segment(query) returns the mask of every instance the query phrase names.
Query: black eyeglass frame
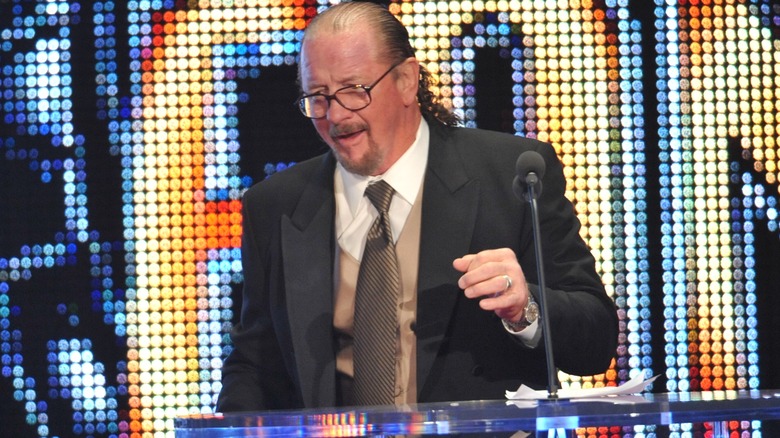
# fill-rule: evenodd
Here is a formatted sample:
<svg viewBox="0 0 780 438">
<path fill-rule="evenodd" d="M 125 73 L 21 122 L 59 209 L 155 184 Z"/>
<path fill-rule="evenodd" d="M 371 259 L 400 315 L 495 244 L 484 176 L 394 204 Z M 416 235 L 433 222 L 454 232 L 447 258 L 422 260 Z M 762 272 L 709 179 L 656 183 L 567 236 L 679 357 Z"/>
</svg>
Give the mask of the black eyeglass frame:
<svg viewBox="0 0 780 438">
<path fill-rule="evenodd" d="M 296 102 L 299 109 L 304 116 L 310 119 L 321 119 L 327 116 L 327 111 L 330 107 L 332 99 L 336 101 L 344 108 L 350 111 L 358 111 L 364 109 L 372 103 L 371 91 L 392 71 L 406 60 L 403 60 L 394 64 L 370 85 L 364 85 L 360 84 L 350 85 L 340 88 L 331 94 L 327 94 L 319 92 L 304 95 L 298 98 Z M 352 108 L 345 105 L 337 96 L 342 90 L 359 89 L 365 91 L 367 98 L 367 103 L 361 107 Z M 305 101 L 313 97 L 322 97 L 326 99 L 327 105 L 325 112 L 322 116 L 316 117 L 307 115 Z"/>
</svg>

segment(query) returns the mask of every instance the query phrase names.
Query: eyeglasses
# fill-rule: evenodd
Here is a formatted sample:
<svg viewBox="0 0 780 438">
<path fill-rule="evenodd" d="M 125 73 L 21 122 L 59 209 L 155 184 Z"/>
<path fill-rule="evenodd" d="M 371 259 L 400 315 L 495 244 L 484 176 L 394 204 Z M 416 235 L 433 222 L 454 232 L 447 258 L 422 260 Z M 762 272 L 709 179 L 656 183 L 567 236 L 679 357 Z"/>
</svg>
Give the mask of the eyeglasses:
<svg viewBox="0 0 780 438">
<path fill-rule="evenodd" d="M 395 68 L 403 62 L 403 60 L 393 65 L 375 81 L 370 85 L 350 85 L 336 90 L 333 94 L 315 93 L 302 96 L 297 100 L 297 104 L 300 110 L 306 118 L 317 119 L 324 118 L 327 114 L 331 101 L 335 100 L 344 108 L 351 111 L 357 111 L 366 108 L 372 101 L 370 91 L 385 77 Z"/>
</svg>

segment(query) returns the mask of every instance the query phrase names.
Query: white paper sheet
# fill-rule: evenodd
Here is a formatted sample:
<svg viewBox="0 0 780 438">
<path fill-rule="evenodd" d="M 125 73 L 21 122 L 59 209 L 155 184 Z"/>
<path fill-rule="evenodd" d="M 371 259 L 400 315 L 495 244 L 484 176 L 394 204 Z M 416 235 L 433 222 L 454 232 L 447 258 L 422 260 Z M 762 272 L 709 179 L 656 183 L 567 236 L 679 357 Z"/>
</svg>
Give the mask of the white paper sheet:
<svg viewBox="0 0 780 438">
<path fill-rule="evenodd" d="M 608 396 L 615 396 L 637 394 L 643 391 L 645 387 L 654 381 L 658 375 L 648 379 L 644 379 L 643 373 L 639 373 L 632 379 L 619 386 L 583 389 L 559 389 L 557 393 L 558 399 L 569 399 L 596 398 Z M 522 384 L 517 391 L 506 391 L 506 397 L 510 400 L 540 400 L 548 398 L 548 390 L 534 390 Z"/>
</svg>

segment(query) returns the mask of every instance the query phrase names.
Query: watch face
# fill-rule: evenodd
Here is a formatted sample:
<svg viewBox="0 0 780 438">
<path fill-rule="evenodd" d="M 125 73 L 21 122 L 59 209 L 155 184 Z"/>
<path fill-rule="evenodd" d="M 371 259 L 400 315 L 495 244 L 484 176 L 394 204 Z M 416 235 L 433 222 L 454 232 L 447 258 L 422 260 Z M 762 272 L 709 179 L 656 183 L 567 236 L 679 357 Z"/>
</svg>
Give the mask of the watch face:
<svg viewBox="0 0 780 438">
<path fill-rule="evenodd" d="M 538 319 L 539 315 L 539 309 L 538 304 L 534 302 L 530 302 L 525 309 L 525 313 L 524 317 L 529 323 L 533 323 Z"/>
</svg>

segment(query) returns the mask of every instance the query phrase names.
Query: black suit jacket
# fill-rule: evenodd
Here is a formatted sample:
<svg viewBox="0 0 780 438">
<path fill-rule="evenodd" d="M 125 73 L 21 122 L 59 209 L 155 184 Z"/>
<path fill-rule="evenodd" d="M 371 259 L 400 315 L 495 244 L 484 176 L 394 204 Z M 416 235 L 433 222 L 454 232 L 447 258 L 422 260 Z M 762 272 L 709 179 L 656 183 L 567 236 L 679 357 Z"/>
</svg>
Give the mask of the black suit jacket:
<svg viewBox="0 0 780 438">
<path fill-rule="evenodd" d="M 521 383 L 540 388 L 547 386 L 544 345 L 529 350 L 507 333 L 494 313 L 481 310 L 476 300 L 467 299 L 456 284 L 461 274 L 451 266 L 454 258 L 487 249 L 510 247 L 515 251 L 533 292 L 539 296 L 529 206 L 514 195 L 512 188 L 517 157 L 526 150 L 535 150 L 543 155 L 547 167 L 538 204 L 544 250 L 548 308 L 556 365 L 564 372 L 581 375 L 605 372 L 615 352 L 617 340 L 617 313 L 595 270 L 594 259 L 579 235 L 580 225 L 570 202 L 564 196 L 565 182 L 560 162 L 550 144 L 510 135 L 468 128 L 449 128 L 431 122 L 430 147 L 423 191 L 416 330 L 418 397 L 420 402 L 503 398 L 505 390 L 515 390 Z M 245 195 L 242 257 L 244 277 L 243 303 L 240 320 L 232 333 L 234 348 L 224 365 L 218 408 L 222 412 L 335 406 L 336 402 L 336 379 L 333 317 L 335 236 L 333 181 L 335 160 L 331 152 L 298 164 L 249 189 Z"/>
</svg>

